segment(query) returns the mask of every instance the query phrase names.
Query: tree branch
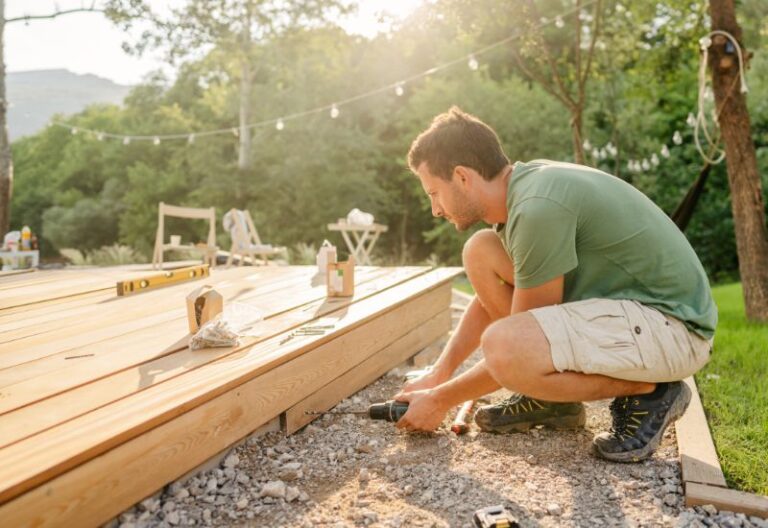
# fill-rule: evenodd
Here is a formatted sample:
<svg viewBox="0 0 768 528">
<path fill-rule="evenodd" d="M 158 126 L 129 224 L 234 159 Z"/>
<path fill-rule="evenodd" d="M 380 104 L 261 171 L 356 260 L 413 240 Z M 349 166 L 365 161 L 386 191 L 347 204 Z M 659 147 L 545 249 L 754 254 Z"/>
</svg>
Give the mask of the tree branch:
<svg viewBox="0 0 768 528">
<path fill-rule="evenodd" d="M 26 15 L 5 20 L 5 23 L 17 22 L 22 21 L 28 22 L 32 20 L 53 19 L 59 16 L 81 12 L 97 12 L 104 13 L 105 9 L 97 8 L 92 5 L 91 7 L 72 8 L 72 9 L 59 11 L 44 15 Z"/>
<path fill-rule="evenodd" d="M 543 76 L 539 75 L 525 65 L 524 61 L 515 48 L 513 49 L 512 54 L 517 65 L 523 73 L 525 75 L 537 83 L 548 93 L 557 99 L 570 110 L 573 108 L 572 102 L 570 101 L 555 89 Z"/>
<path fill-rule="evenodd" d="M 600 33 L 601 28 L 600 24 L 602 16 L 602 0 L 598 0 L 594 8 L 594 22 L 592 30 L 592 36 L 587 58 L 587 63 L 582 76 L 580 76 L 578 80 L 579 92 L 579 100 L 583 103 L 586 82 L 590 72 L 595 46 Z"/>
</svg>

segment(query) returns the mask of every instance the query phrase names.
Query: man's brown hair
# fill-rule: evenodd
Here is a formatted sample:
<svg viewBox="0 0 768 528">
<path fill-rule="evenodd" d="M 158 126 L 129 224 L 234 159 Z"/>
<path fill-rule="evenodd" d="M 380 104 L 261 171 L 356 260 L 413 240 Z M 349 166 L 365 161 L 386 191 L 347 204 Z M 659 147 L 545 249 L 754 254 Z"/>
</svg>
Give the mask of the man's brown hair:
<svg viewBox="0 0 768 528">
<path fill-rule="evenodd" d="M 431 174 L 450 181 L 456 166 L 464 166 L 474 169 L 486 180 L 492 180 L 510 161 L 504 153 L 497 135 L 490 127 L 475 117 L 454 106 L 449 111 L 435 117 L 431 125 L 414 140 L 408 154 L 408 165 L 414 173 L 422 163 L 426 162 Z"/>
</svg>

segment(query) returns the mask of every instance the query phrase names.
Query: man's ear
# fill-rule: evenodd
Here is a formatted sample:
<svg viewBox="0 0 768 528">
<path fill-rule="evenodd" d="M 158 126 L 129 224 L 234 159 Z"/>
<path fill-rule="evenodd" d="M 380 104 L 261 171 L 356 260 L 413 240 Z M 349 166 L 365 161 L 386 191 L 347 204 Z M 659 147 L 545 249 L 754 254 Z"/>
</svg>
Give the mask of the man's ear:
<svg viewBox="0 0 768 528">
<path fill-rule="evenodd" d="M 456 182 L 464 187 L 471 185 L 474 174 L 473 170 L 469 168 L 464 166 L 459 165 L 454 168 L 453 176 Z"/>
</svg>

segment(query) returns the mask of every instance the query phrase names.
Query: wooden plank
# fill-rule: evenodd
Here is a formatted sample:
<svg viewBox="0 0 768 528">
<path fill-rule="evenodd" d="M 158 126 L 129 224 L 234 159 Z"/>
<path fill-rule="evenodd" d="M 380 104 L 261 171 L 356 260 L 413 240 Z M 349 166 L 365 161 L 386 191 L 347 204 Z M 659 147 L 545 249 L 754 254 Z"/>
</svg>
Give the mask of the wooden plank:
<svg viewBox="0 0 768 528">
<path fill-rule="evenodd" d="M 427 319 L 427 314 L 418 314 L 411 310 L 411 318 L 418 318 L 419 324 L 413 329 L 389 345 L 348 370 L 340 376 L 335 373 L 326 385 L 286 411 L 282 420 L 284 429 L 288 434 L 292 434 L 320 416 L 317 415 L 307 415 L 305 411 L 323 411 L 328 410 L 345 398 L 360 390 L 399 364 L 406 360 L 415 353 L 447 332 L 451 327 L 450 313 L 447 309 Z"/>
<path fill-rule="evenodd" d="M 71 348 L 40 360 L 0 371 L 0 415 L 129 368 L 135 367 L 142 372 L 141 387 L 150 385 L 159 373 L 175 371 L 174 362 L 186 366 L 203 364 L 231 352 L 231 349 L 218 349 L 219 353 L 203 354 L 186 350 L 191 357 L 184 360 L 174 357 L 160 370 L 152 361 L 186 349 L 189 338 L 185 311 L 171 312 L 152 318 L 152 326 L 76 348 Z M 281 281 L 275 281 L 267 286 L 270 291 L 257 289 L 239 300 L 250 301 L 249 305 L 264 312 L 268 319 L 260 325 L 261 336 L 241 340 L 251 344 L 285 331 L 312 318 L 312 313 L 302 313 L 299 321 L 296 316 L 276 317 L 294 308 L 324 299 L 325 287 L 308 288 L 303 283 L 290 288 L 281 288 Z M 359 274 L 360 289 L 370 293 L 382 284 L 375 280 L 388 272 L 392 281 L 403 280 L 404 276 L 383 270 L 372 270 Z M 415 268 L 410 268 L 406 277 L 418 273 Z M 1 439 L 5 432 L 0 432 Z M 20 432 L 15 425 L 16 433 Z"/>
<path fill-rule="evenodd" d="M 280 379 L 282 410 L 318 388 L 315 379 L 322 379 L 324 365 L 319 369 L 315 361 L 292 373 L 278 367 L 299 358 L 314 357 L 310 352 L 314 348 L 326 350 L 328 342 L 334 340 L 342 347 L 333 349 L 341 359 L 343 350 L 354 354 L 361 346 L 381 348 L 384 330 L 363 332 L 362 344 L 344 338 L 353 330 L 374 320 L 387 321 L 387 325 L 396 324 L 386 316 L 398 308 L 416 302 L 430 293 L 438 292 L 438 300 L 447 306 L 451 291 L 438 288 L 456 275 L 456 269 L 443 269 L 432 271 L 386 290 L 378 295 L 344 307 L 323 320 L 336 320 L 337 330 L 330 336 L 313 336 L 301 337 L 281 346 L 281 335 L 254 346 L 241 349 L 212 363 L 148 388 L 128 397 L 57 426 L 45 432 L 0 450 L 0 501 L 6 501 L 100 454 L 231 390 L 269 371 L 283 372 L 282 377 L 294 378 L 299 384 Z M 329 362 L 328 367 L 338 370 L 339 366 Z M 302 395 L 294 400 L 294 394 Z"/>
<path fill-rule="evenodd" d="M 74 323 L 83 324 L 85 320 L 94 319 L 99 320 L 104 318 L 104 308 L 108 309 L 117 303 L 121 310 L 121 318 L 127 318 L 123 311 L 133 308 L 140 308 L 156 312 L 178 307 L 178 301 L 170 298 L 175 296 L 184 297 L 192 288 L 184 283 L 161 291 L 149 291 L 139 297 L 120 299 L 112 293 L 104 293 L 101 298 L 95 300 L 91 303 L 80 303 L 63 306 L 59 309 L 35 309 L 17 317 L 0 318 L 1 343 L 62 328 L 69 327 Z M 206 284 L 217 285 L 235 280 L 246 280 L 255 287 L 260 280 L 268 280 L 278 274 L 283 275 L 289 274 L 288 269 L 299 270 L 304 267 L 281 268 L 279 271 L 274 267 L 270 273 L 258 272 L 252 268 L 239 268 L 218 272 L 212 271 L 211 277 L 206 280 Z M 102 320 L 97 322 L 103 325 Z"/>
<path fill-rule="evenodd" d="M 698 483 L 690 482 L 685 485 L 685 503 L 686 507 L 700 506 L 710 504 L 721 510 L 742 513 L 747 515 L 768 518 L 768 497 L 760 495 Z"/>
<path fill-rule="evenodd" d="M 685 413 L 675 424 L 676 434 L 681 463 L 683 481 L 717 486 L 728 487 L 720 465 L 696 384 L 694 378 L 690 377 L 684 380 L 690 389 L 692 394 L 691 401 Z"/>
<path fill-rule="evenodd" d="M 49 359 L 53 361 L 81 353 L 81 348 L 101 347 L 100 343 L 141 331 L 151 340 L 151 336 L 157 334 L 157 325 L 165 325 L 164 333 L 176 335 L 177 339 L 187 334 L 185 299 L 190 285 L 178 285 L 161 292 L 148 293 L 146 298 L 135 297 L 124 299 L 117 299 L 111 303 L 90 307 L 76 314 L 76 320 L 64 327 L 41 334 L 36 334 L 0 345 L 0 387 L 28 378 L 24 371 L 41 365 L 44 371 Z M 281 289 L 303 278 L 309 280 L 313 269 L 302 268 L 285 272 L 284 277 L 271 277 L 267 284 L 255 284 L 246 290 L 241 283 L 233 281 L 226 283 L 213 283 L 224 296 L 226 302 L 243 301 Z M 58 367 L 66 367 L 66 363 L 59 363 Z"/>
<path fill-rule="evenodd" d="M 74 278 L 49 282 L 46 277 L 45 282 L 31 285 L 21 288 L 11 288 L 12 294 L 3 296 L 0 300 L 0 310 L 12 308 L 89 292 L 108 290 L 114 288 L 114 282 L 120 278 L 129 278 L 139 277 L 147 272 L 142 268 L 121 269 L 111 268 L 95 268 L 84 273 L 78 271 Z"/>
</svg>

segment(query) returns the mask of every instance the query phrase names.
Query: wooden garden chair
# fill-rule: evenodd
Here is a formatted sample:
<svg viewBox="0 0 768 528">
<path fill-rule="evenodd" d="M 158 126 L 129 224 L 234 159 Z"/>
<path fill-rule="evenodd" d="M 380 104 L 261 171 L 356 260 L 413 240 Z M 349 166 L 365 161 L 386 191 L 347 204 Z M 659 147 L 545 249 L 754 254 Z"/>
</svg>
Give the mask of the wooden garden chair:
<svg viewBox="0 0 768 528">
<path fill-rule="evenodd" d="M 235 255 L 239 255 L 239 265 L 243 264 L 246 256 L 250 257 L 252 263 L 255 264 L 257 255 L 266 262 L 270 256 L 281 255 L 287 256 L 287 248 L 280 246 L 274 246 L 270 244 L 264 244 L 261 240 L 248 210 L 238 210 L 233 208 L 223 217 L 224 228 L 230 232 L 232 243 L 227 262 L 227 266 L 231 265 Z"/>
<path fill-rule="evenodd" d="M 158 225 L 152 263 L 154 268 L 162 269 L 164 252 L 172 250 L 198 251 L 202 253 L 204 261 L 212 267 L 214 266 L 217 252 L 215 228 L 216 220 L 215 208 L 192 208 L 169 205 L 160 201 L 158 215 Z M 209 228 L 207 240 L 204 245 L 165 243 L 164 220 L 166 216 L 171 217 L 208 220 Z"/>
</svg>

